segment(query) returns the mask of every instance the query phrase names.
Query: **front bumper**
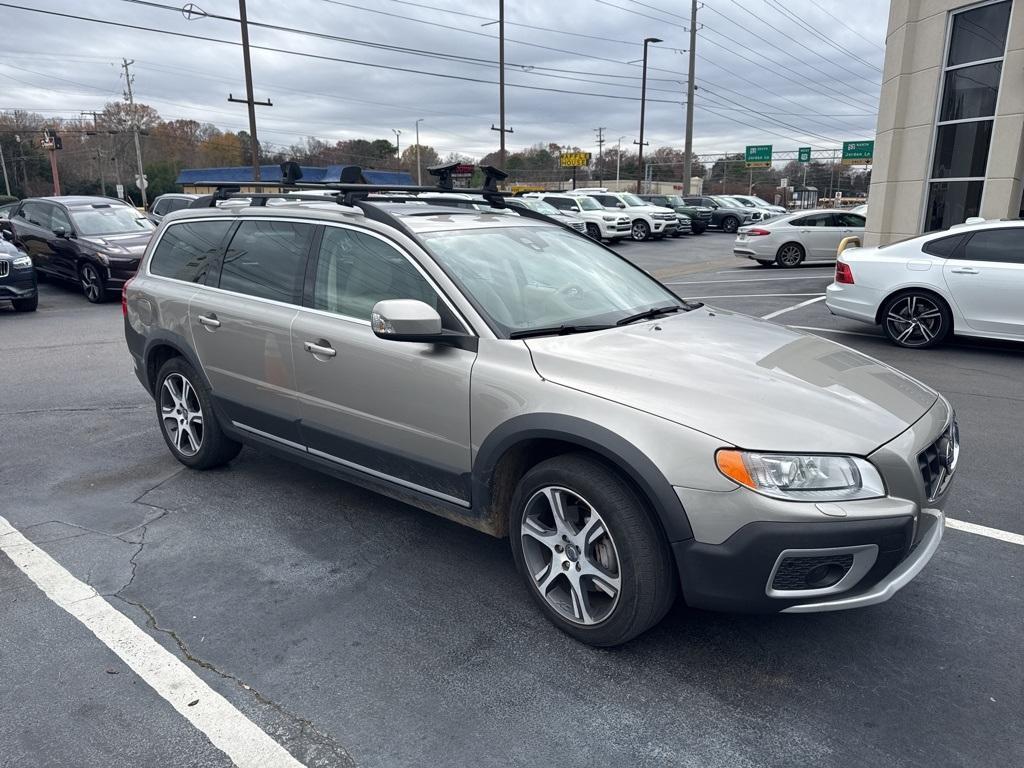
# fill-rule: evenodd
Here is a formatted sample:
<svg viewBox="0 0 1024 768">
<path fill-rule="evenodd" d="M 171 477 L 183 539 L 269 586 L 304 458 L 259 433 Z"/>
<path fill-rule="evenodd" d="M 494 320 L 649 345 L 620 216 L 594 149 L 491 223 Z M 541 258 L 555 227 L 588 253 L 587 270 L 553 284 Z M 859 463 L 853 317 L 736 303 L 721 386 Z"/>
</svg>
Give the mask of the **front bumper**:
<svg viewBox="0 0 1024 768">
<path fill-rule="evenodd" d="M 21 268 L 10 267 L 8 274 L 0 279 L 0 300 L 19 299 L 31 298 L 37 294 L 37 285 L 35 273 L 33 267 Z"/>
<path fill-rule="evenodd" d="M 610 222 L 600 221 L 600 225 L 602 237 L 607 238 L 615 238 L 628 237 L 631 232 L 631 224 L 628 219 L 620 223 L 618 222 Z"/>
</svg>

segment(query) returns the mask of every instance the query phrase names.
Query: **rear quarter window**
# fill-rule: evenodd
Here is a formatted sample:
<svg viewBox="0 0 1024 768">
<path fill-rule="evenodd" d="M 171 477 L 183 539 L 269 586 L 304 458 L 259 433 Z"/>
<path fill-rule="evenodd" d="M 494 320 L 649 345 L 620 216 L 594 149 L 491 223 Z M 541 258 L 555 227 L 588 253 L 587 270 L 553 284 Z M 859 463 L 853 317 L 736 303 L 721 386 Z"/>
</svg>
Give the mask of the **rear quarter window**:
<svg viewBox="0 0 1024 768">
<path fill-rule="evenodd" d="M 924 244 L 922 247 L 923 252 L 943 258 L 950 258 L 964 240 L 964 234 L 962 234 L 934 239 Z"/>
<path fill-rule="evenodd" d="M 186 222 L 171 225 L 163 234 L 151 258 L 149 269 L 152 274 L 188 282 L 199 283 L 204 282 L 211 262 L 219 251 L 232 223 L 227 220 Z"/>
</svg>

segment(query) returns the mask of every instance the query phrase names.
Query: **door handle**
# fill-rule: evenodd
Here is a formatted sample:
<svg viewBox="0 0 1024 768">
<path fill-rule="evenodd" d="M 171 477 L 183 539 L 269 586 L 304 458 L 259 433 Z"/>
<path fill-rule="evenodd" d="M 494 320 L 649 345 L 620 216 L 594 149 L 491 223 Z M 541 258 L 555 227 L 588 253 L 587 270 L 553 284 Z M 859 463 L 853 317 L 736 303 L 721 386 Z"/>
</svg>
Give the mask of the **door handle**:
<svg viewBox="0 0 1024 768">
<path fill-rule="evenodd" d="M 305 341 L 303 345 L 305 351 L 315 355 L 319 355 L 327 357 L 335 357 L 338 352 L 325 341 L 322 339 L 317 342 Z"/>
<path fill-rule="evenodd" d="M 979 270 L 974 268 L 966 267 L 958 267 L 954 268 L 951 268 L 950 272 L 957 274 L 962 274 L 975 275 L 979 274 Z"/>
<path fill-rule="evenodd" d="M 204 326 L 215 329 L 221 327 L 221 322 L 217 319 L 215 314 L 211 313 L 209 316 L 201 315 L 197 318 L 199 323 Z"/>
</svg>

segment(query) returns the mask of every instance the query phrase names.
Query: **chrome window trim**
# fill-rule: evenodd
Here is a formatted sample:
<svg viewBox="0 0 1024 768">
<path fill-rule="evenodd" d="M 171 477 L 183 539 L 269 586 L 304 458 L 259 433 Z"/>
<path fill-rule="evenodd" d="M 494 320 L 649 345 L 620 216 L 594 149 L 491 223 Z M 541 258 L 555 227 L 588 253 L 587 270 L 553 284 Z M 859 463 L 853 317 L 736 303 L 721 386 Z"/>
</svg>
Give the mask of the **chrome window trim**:
<svg viewBox="0 0 1024 768">
<path fill-rule="evenodd" d="M 287 440 L 237 421 L 232 420 L 232 425 L 240 430 L 332 462 L 375 478 L 381 480 L 440 499 L 467 509 L 471 507 L 470 502 L 402 479 L 364 466 L 292 441 Z"/>
<path fill-rule="evenodd" d="M 393 240 L 366 228 L 340 222 L 329 222 L 298 217 L 276 216 L 264 216 L 245 218 L 244 214 L 230 216 L 224 215 L 199 218 L 188 218 L 169 223 L 151 243 L 150 248 L 145 255 L 145 276 L 152 279 L 169 281 L 190 286 L 194 288 L 251 300 L 276 306 L 294 309 L 339 319 L 369 327 L 371 322 L 359 318 L 293 303 L 274 300 L 208 285 L 155 274 L 151 270 L 152 259 L 165 233 L 172 227 L 192 222 L 223 221 L 233 222 L 256 221 L 281 221 L 311 224 L 315 226 L 331 226 L 370 234 L 393 248 L 408 260 L 463 325 L 467 335 L 479 338 L 479 334 L 463 314 L 438 287 L 435 280 L 423 268 L 405 249 Z"/>
</svg>

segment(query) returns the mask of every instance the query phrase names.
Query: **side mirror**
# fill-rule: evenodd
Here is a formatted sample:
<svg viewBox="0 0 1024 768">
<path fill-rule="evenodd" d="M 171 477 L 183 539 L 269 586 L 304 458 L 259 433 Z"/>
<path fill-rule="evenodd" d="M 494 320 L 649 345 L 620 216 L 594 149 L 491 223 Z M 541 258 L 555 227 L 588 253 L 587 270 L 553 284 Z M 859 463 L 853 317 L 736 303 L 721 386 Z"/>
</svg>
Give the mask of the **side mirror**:
<svg viewBox="0 0 1024 768">
<path fill-rule="evenodd" d="M 623 209 L 626 207 L 624 203 L 620 202 L 619 201 L 616 205 L 617 208 Z"/>
<path fill-rule="evenodd" d="M 13 234 L 9 229 L 0 230 L 3 240 L 10 242 L 13 242 Z"/>
<path fill-rule="evenodd" d="M 56 237 L 61 238 L 67 238 L 68 234 L 67 230 L 63 226 L 59 226 L 54 228 L 53 233 Z"/>
<path fill-rule="evenodd" d="M 371 312 L 371 328 L 378 338 L 397 341 L 432 342 L 440 340 L 442 336 L 442 321 L 437 311 L 422 301 L 403 299 L 377 301 Z"/>
</svg>

